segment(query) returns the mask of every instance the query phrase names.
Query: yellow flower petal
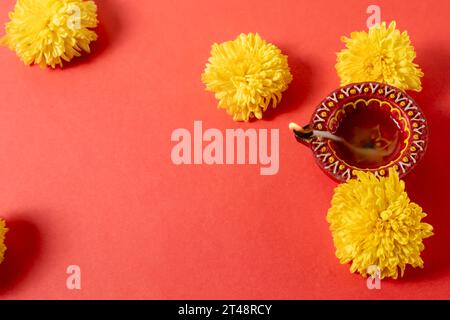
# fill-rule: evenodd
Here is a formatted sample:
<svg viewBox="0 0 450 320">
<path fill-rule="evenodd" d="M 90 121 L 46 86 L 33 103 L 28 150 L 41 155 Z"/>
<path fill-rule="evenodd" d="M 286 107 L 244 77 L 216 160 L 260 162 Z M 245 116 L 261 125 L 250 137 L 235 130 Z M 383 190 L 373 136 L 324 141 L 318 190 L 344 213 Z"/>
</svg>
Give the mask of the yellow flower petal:
<svg viewBox="0 0 450 320">
<path fill-rule="evenodd" d="M 388 177 L 377 177 L 371 173 L 357 172 L 357 179 L 353 179 L 336 187 L 332 201 L 332 206 L 329 210 L 327 216 L 336 249 L 336 255 L 342 264 L 351 262 L 350 271 L 359 273 L 364 276 L 368 275 L 369 267 L 375 265 L 380 269 L 381 278 L 389 277 L 396 278 L 403 275 L 405 267 L 408 263 L 414 267 L 424 267 L 420 254 L 424 248 L 422 240 L 433 235 L 432 226 L 426 223 L 422 223 L 421 219 L 426 216 L 421 207 L 410 201 L 405 189 L 405 184 L 399 178 L 397 173 L 391 168 Z"/>
<path fill-rule="evenodd" d="M 4 255 L 6 250 L 6 247 L 4 243 L 5 237 L 5 235 L 8 230 L 6 227 L 5 221 L 2 219 L 0 219 L 0 265 L 4 259 Z"/>
<path fill-rule="evenodd" d="M 346 48 L 337 53 L 337 60 L 336 69 L 341 81 L 342 86 L 352 83 L 374 81 L 389 84 L 404 90 L 409 90 L 422 91 L 421 82 L 420 78 L 423 77 L 423 73 L 417 64 L 413 62 L 416 56 L 414 48 L 411 44 L 410 39 L 406 31 L 402 33 L 396 29 L 396 24 L 393 20 L 387 29 L 385 22 L 378 26 L 373 27 L 367 32 L 352 32 L 349 38 L 343 36 L 341 40 L 345 43 Z"/>
<path fill-rule="evenodd" d="M 218 107 L 227 111 L 235 121 L 246 121 L 254 117 L 260 120 L 270 103 L 275 108 L 282 98 L 281 93 L 285 91 L 292 79 L 287 59 L 276 46 L 265 41 L 257 34 L 240 34 L 235 40 L 213 45 L 208 63 L 202 76 L 202 80 L 207 90 L 215 93 L 215 97 L 219 100 Z"/>
<path fill-rule="evenodd" d="M 80 56 L 82 50 L 89 52 L 89 43 L 97 39 L 96 33 L 89 29 L 97 27 L 97 7 L 93 1 L 75 0 L 17 0 L 14 11 L 9 14 L 11 20 L 6 25 L 6 35 L 0 40 L 1 44 L 6 45 L 17 54 L 26 65 L 37 64 L 43 67 L 50 66 L 54 69 L 56 65 L 62 66 L 62 60 L 71 61 L 74 56 Z"/>
</svg>

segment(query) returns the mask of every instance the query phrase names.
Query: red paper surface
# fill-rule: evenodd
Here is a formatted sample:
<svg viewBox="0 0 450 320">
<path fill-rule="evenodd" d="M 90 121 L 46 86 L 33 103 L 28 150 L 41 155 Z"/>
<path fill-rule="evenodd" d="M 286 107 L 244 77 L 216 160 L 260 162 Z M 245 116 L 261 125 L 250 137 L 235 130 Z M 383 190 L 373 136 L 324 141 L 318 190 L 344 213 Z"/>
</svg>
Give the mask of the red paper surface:
<svg viewBox="0 0 450 320">
<path fill-rule="evenodd" d="M 0 267 L 0 297 L 4 299 L 60 298 L 189 299 L 231 298 L 235 299 L 450 298 L 450 236 L 449 169 L 450 153 L 448 143 L 450 108 L 449 82 L 450 62 L 449 1 L 377 1 L 384 21 L 396 20 L 401 31 L 407 29 L 417 52 L 417 61 L 424 71 L 423 92 L 411 94 L 424 110 L 430 125 L 431 139 L 425 159 L 406 179 L 409 195 L 430 215 L 424 220 L 434 225 L 435 236 L 425 241 L 425 270 L 408 269 L 403 280 L 383 280 L 381 290 L 368 290 L 364 279 L 349 272 L 349 265 L 339 265 L 325 217 L 336 184 L 321 172 L 308 150 L 296 142 L 286 125 L 291 121 L 307 123 L 316 104 L 339 84 L 335 69 L 335 52 L 344 47 L 339 38 L 353 31 L 366 29 L 368 1 L 229 0 L 225 1 L 175 1 L 99 0 L 99 40 L 93 47 L 93 53 L 60 70 L 43 70 L 24 66 L 13 53 L 4 48 L 0 49 L 0 216 L 7 218 L 9 228 L 7 260 Z M 200 79 L 212 43 L 233 39 L 241 32 L 259 32 L 262 37 L 280 47 L 288 56 L 294 79 L 279 108 L 258 122 L 236 123 L 222 110 L 217 109 L 213 94 L 205 92 Z M 204 128 L 280 128 L 280 172 L 273 176 L 260 176 L 258 166 L 175 166 L 171 160 L 171 132 L 177 128 L 193 129 L 193 120 L 202 120 Z M 66 267 L 79 264 L 82 274 L 82 290 L 67 290 L 66 285 Z M 3 0 L 0 4 L 0 21 L 5 22 L 15 0 Z"/>
</svg>

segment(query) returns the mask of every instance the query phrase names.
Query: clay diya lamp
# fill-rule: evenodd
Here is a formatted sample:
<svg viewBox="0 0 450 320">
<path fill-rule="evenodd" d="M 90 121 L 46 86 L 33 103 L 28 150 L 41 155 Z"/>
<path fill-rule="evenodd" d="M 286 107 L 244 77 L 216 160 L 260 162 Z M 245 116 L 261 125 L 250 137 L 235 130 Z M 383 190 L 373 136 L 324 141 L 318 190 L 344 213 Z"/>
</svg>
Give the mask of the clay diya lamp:
<svg viewBox="0 0 450 320">
<path fill-rule="evenodd" d="M 414 168 L 424 155 L 428 141 L 428 127 L 427 122 L 422 111 L 412 98 L 403 91 L 390 85 L 374 82 L 365 82 L 347 85 L 334 91 L 319 104 L 312 116 L 310 123 L 302 127 L 291 122 L 290 127 L 293 131 L 297 140 L 311 149 L 318 164 L 329 176 L 338 181 L 345 181 L 353 177 L 355 170 L 369 171 L 378 176 L 386 176 L 390 167 L 395 167 L 401 178 L 405 176 Z"/>
</svg>

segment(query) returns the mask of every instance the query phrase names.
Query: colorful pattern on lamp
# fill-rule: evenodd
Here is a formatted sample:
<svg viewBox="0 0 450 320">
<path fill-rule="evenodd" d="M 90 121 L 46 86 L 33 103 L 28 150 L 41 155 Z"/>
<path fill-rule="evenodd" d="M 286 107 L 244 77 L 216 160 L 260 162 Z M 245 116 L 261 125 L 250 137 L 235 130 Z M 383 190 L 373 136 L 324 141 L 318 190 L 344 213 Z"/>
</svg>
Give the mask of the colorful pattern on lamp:
<svg viewBox="0 0 450 320">
<path fill-rule="evenodd" d="M 381 105 L 389 106 L 391 112 L 403 127 L 403 131 L 406 135 L 403 148 L 396 158 L 381 166 L 373 168 L 360 168 L 350 164 L 337 153 L 333 142 L 314 137 L 310 142 L 314 155 L 320 167 L 335 179 L 339 181 L 345 181 L 355 176 L 355 170 L 360 170 L 372 172 L 377 176 L 385 176 L 391 167 L 397 169 L 401 177 L 407 174 L 421 159 L 427 147 L 428 135 L 428 127 L 427 122 L 419 106 L 404 92 L 390 85 L 373 82 L 366 82 L 349 85 L 335 90 L 320 103 L 311 119 L 311 125 L 316 130 L 326 130 L 334 133 L 339 125 L 336 119 L 338 112 L 342 112 L 349 107 L 354 107 L 357 101 L 379 101 Z"/>
</svg>

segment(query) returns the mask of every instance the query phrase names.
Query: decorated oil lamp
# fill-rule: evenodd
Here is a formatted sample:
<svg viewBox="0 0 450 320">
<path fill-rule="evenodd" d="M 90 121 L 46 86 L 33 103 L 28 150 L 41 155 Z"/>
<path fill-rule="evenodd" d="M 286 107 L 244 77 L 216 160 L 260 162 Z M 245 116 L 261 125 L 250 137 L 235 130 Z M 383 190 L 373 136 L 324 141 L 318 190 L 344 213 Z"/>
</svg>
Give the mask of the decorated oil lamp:
<svg viewBox="0 0 450 320">
<path fill-rule="evenodd" d="M 311 149 L 318 164 L 324 172 L 337 181 L 346 181 L 352 178 L 356 171 L 371 172 L 378 176 L 386 176 L 390 168 L 395 168 L 401 178 L 410 172 L 422 158 L 426 150 L 428 139 L 428 127 L 427 122 L 421 109 L 413 99 L 403 91 L 391 85 L 376 82 L 352 83 L 335 90 L 320 102 L 307 125 L 302 126 L 292 123 L 288 126 L 294 133 L 297 140 Z"/>
<path fill-rule="evenodd" d="M 410 173 L 423 157 L 428 144 L 428 124 L 420 107 L 405 91 L 410 90 L 421 91 L 422 69 L 413 61 L 416 55 L 407 33 L 397 30 L 395 21 L 388 25 L 384 22 L 366 31 L 352 32 L 350 36 L 341 38 L 347 47 L 337 53 L 336 69 L 342 86 L 323 99 L 316 108 L 307 126 L 300 126 L 295 123 L 289 125 L 297 140 L 311 149 L 318 165 L 331 177 L 341 183 L 335 189 L 327 216 L 336 250 L 336 256 L 342 264 L 351 263 L 350 271 L 370 276 L 367 280 L 389 278 L 396 279 L 403 276 L 407 265 L 423 267 L 423 260 L 420 256 L 424 246 L 423 240 L 433 235 L 433 226 L 422 221 L 426 215 L 420 206 L 409 198 L 401 178 Z"/>
</svg>

